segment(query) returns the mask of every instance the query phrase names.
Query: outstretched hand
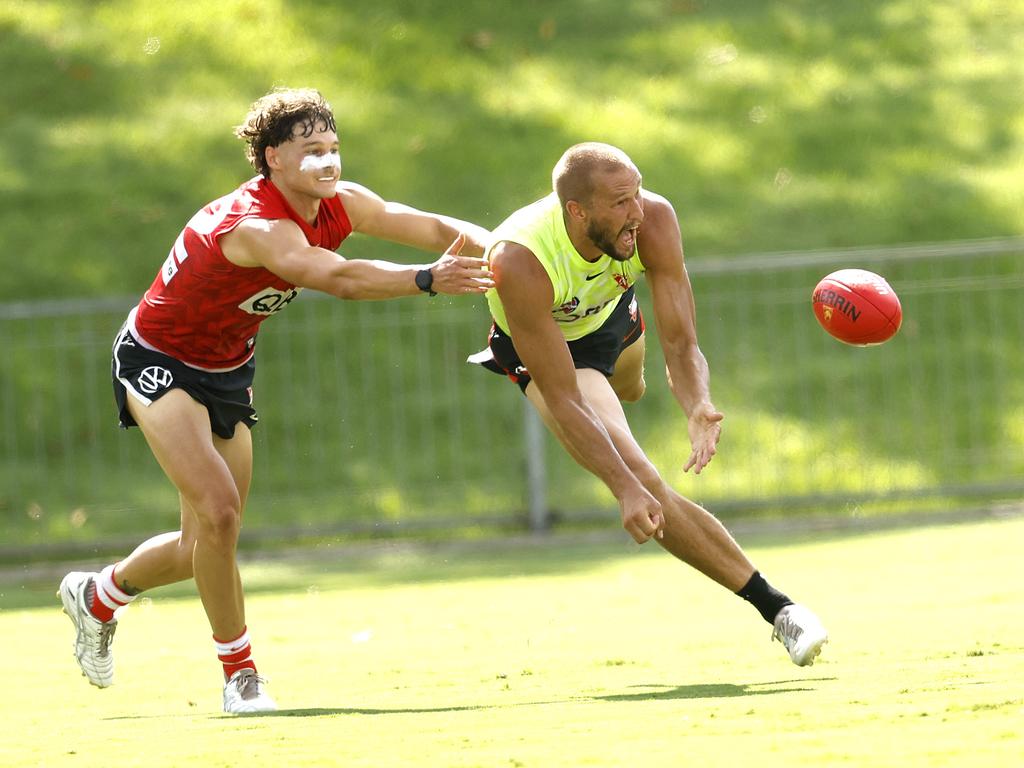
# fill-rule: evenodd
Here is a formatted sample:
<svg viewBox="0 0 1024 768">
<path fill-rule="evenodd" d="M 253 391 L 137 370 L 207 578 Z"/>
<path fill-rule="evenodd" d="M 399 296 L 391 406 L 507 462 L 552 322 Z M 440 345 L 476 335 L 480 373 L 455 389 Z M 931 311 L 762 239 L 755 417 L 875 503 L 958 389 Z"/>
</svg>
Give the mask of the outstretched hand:
<svg viewBox="0 0 1024 768">
<path fill-rule="evenodd" d="M 440 258 L 429 267 L 433 277 L 432 289 L 436 292 L 451 295 L 457 295 L 471 293 L 483 293 L 494 285 L 492 273 L 485 259 L 459 255 L 466 243 L 466 235 L 461 232 Z"/>
<path fill-rule="evenodd" d="M 694 467 L 695 474 L 699 474 L 704 467 L 710 462 L 715 453 L 721 430 L 721 421 L 725 416 L 708 403 L 695 409 L 688 419 L 688 430 L 692 448 L 691 454 L 684 468 L 684 472 Z"/>
</svg>

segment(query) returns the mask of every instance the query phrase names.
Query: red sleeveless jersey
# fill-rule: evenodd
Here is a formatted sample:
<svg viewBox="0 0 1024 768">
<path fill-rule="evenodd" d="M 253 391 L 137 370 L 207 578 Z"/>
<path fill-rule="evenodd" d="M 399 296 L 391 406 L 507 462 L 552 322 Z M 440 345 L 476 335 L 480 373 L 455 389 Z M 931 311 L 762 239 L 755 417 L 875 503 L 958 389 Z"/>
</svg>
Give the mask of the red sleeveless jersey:
<svg viewBox="0 0 1024 768">
<path fill-rule="evenodd" d="M 224 258 L 218 239 L 247 219 L 290 219 L 300 227 L 311 245 L 335 251 L 353 229 L 339 196 L 321 200 L 316 222 L 312 227 L 298 215 L 271 181 L 260 175 L 198 211 L 182 230 L 155 280 L 129 318 L 130 328 L 141 343 L 193 367 L 213 371 L 231 370 L 244 364 L 252 357 L 259 323 L 288 305 L 302 290 L 262 267 L 239 267 Z"/>
</svg>

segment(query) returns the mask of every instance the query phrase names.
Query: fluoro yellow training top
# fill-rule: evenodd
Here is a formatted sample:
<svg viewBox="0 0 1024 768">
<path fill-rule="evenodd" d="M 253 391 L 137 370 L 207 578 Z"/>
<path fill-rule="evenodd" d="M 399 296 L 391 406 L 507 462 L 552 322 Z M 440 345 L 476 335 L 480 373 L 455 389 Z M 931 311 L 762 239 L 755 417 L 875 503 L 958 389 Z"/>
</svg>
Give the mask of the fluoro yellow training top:
<svg viewBox="0 0 1024 768">
<path fill-rule="evenodd" d="M 644 269 L 635 247 L 633 256 L 627 261 L 618 261 L 604 253 L 596 262 L 586 261 L 575 249 L 565 228 L 560 201 L 554 192 L 515 212 L 494 230 L 494 238 L 488 249 L 487 258 L 497 243 L 512 242 L 528 248 L 540 262 L 551 280 L 554 296 L 551 312 L 568 342 L 576 340 L 598 329 L 613 311 L 621 295 L 632 286 Z M 489 309 L 497 325 L 508 334 L 509 329 L 503 305 L 495 287 L 486 292 Z"/>
</svg>

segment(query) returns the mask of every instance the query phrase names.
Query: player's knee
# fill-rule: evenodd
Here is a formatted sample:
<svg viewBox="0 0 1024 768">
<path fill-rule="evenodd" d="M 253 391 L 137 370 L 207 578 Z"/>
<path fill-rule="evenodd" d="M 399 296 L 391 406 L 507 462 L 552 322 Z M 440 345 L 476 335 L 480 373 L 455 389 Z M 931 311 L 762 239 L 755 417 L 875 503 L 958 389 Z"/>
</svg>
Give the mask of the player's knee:
<svg viewBox="0 0 1024 768">
<path fill-rule="evenodd" d="M 233 547 L 237 541 L 240 529 L 240 503 L 237 494 L 226 492 L 218 494 L 210 494 L 200 503 L 193 505 L 199 524 L 199 537 L 204 539 L 216 546 L 228 546 Z"/>
<path fill-rule="evenodd" d="M 208 542 L 219 548 L 230 549 L 236 545 L 240 530 L 240 516 L 236 510 L 227 507 L 219 509 L 207 517 L 203 532 Z"/>
</svg>

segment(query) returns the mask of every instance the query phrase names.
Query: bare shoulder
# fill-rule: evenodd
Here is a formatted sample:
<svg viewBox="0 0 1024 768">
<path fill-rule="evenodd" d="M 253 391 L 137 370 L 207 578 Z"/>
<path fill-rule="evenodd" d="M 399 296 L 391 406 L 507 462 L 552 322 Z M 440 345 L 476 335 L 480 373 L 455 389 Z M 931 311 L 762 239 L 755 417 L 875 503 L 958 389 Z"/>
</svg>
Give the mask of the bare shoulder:
<svg viewBox="0 0 1024 768">
<path fill-rule="evenodd" d="M 503 282 L 509 282 L 516 280 L 534 278 L 539 275 L 547 276 L 546 272 L 532 251 L 524 245 L 510 241 L 499 241 L 491 247 L 489 258 L 491 268 L 495 273 L 495 281 L 500 291 Z"/>
<path fill-rule="evenodd" d="M 639 229 L 637 246 L 641 260 L 648 269 L 676 267 L 682 263 L 683 255 L 679 222 L 675 209 L 665 197 L 643 189 L 644 219 Z"/>
<path fill-rule="evenodd" d="M 660 233 L 666 230 L 670 233 L 679 233 L 679 224 L 677 214 L 671 202 L 663 196 L 645 189 L 642 193 L 644 208 L 644 222 L 642 229 L 646 228 Z"/>
<path fill-rule="evenodd" d="M 336 187 L 338 194 L 344 201 L 363 199 L 369 197 L 379 197 L 366 187 L 357 183 L 347 180 L 338 180 Z"/>
<path fill-rule="evenodd" d="M 490 258 L 494 261 L 514 262 L 525 261 L 538 261 L 531 250 L 522 244 L 507 240 L 497 240 L 492 246 L 490 252 Z"/>
<path fill-rule="evenodd" d="M 385 202 L 381 197 L 365 186 L 346 180 L 342 180 L 337 183 L 337 193 L 355 230 L 359 231 L 362 225 L 369 220 L 383 209 Z"/>
<path fill-rule="evenodd" d="M 504 301 L 512 301 L 517 304 L 522 303 L 531 305 L 535 303 L 539 306 L 549 306 L 554 294 L 549 275 L 531 250 L 523 245 L 509 241 L 499 241 L 490 250 L 489 260 L 497 291 Z"/>
</svg>

